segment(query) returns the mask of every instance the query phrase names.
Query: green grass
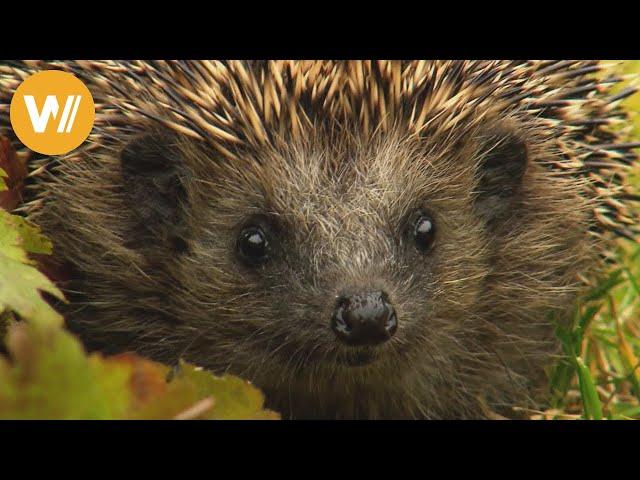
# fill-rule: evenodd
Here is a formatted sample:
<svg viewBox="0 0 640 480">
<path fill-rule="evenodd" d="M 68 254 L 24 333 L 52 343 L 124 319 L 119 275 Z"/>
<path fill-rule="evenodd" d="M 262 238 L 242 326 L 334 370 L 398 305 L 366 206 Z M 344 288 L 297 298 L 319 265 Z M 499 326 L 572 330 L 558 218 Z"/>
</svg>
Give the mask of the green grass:
<svg viewBox="0 0 640 480">
<path fill-rule="evenodd" d="M 536 419 L 640 419 L 640 245 L 627 241 L 620 241 L 616 256 L 618 262 L 585 292 L 575 310 L 573 326 L 557 328 L 557 334 L 562 343 L 564 358 L 555 366 L 550 376 L 550 387 L 552 394 L 552 407 L 543 412 L 530 411 L 530 417 Z M 631 110 L 634 123 L 632 137 L 640 138 L 640 92 L 627 100 L 626 105 Z M 620 68 L 625 73 L 640 73 L 640 61 L 624 61 Z M 640 192 L 640 166 L 631 174 L 631 183 Z"/>
<path fill-rule="evenodd" d="M 613 268 L 588 290 L 575 310 L 573 326 L 567 327 L 557 327 L 557 334 L 561 341 L 565 357 L 553 369 L 550 382 L 552 397 L 552 407 L 543 412 L 531 412 L 531 418 L 564 419 L 640 419 L 640 246 L 627 243 L 621 244 L 618 253 L 619 265 Z"/>
</svg>

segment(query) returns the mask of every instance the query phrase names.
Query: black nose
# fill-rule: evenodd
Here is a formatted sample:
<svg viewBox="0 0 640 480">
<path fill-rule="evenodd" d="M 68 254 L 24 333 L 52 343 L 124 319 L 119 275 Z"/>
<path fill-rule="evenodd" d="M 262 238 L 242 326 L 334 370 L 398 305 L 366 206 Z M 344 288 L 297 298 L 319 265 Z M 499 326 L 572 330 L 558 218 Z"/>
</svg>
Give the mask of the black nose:
<svg viewBox="0 0 640 480">
<path fill-rule="evenodd" d="M 384 292 L 376 291 L 374 292 L 365 292 L 353 295 L 339 297 L 331 322 L 332 328 L 340 340 L 350 345 L 373 345 L 381 343 L 390 339 L 397 329 L 397 320 L 395 311 Z"/>
</svg>

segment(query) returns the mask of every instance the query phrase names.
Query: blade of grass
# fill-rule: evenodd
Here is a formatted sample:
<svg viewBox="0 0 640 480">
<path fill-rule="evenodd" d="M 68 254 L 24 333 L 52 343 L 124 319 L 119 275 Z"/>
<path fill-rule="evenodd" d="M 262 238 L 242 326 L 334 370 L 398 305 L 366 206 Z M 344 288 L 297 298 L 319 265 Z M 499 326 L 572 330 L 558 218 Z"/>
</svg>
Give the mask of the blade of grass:
<svg viewBox="0 0 640 480">
<path fill-rule="evenodd" d="M 603 418 L 602 407 L 596 387 L 590 372 L 581 357 L 575 357 L 579 383 L 585 415 L 587 419 L 601 420 Z"/>
</svg>

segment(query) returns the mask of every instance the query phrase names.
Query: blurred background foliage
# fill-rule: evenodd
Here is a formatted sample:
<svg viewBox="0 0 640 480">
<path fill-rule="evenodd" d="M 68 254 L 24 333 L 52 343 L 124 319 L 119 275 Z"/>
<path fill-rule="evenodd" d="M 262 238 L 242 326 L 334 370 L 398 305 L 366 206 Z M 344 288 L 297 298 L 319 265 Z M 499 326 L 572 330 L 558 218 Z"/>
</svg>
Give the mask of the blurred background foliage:
<svg viewBox="0 0 640 480">
<path fill-rule="evenodd" d="M 640 419 L 640 245 L 621 239 L 615 254 L 618 262 L 602 275 L 583 296 L 576 308 L 573 327 L 569 328 L 558 328 L 558 335 L 562 342 L 566 358 L 561 360 L 551 373 L 550 384 L 553 399 L 551 408 L 543 412 L 528 411 L 531 418 L 560 419 L 576 419 L 580 418 L 597 419 Z M 640 84 L 640 60 L 620 62 L 614 69 L 628 77 L 617 89 Z M 640 92 L 624 100 L 634 123 L 630 132 L 632 141 L 640 141 Z M 640 164 L 630 172 L 630 181 L 637 193 L 640 193 Z"/>
</svg>

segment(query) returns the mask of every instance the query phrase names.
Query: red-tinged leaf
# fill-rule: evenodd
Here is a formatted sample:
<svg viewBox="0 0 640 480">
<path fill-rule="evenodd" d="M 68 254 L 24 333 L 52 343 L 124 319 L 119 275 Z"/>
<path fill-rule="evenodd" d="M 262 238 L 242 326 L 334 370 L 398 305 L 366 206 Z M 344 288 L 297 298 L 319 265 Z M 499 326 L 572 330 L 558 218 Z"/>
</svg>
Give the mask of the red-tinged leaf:
<svg viewBox="0 0 640 480">
<path fill-rule="evenodd" d="M 24 180 L 27 176 L 28 172 L 26 164 L 27 162 L 27 157 L 20 157 L 12 146 L 8 138 L 0 135 L 0 168 L 4 173 L 2 180 L 7 190 L 0 190 L 0 208 L 10 211 L 20 204 L 22 197 L 22 193 L 24 186 Z"/>
<path fill-rule="evenodd" d="M 97 354 L 87 355 L 77 338 L 58 326 L 21 322 L 9 327 L 7 342 L 8 358 L 0 357 L 0 419 L 266 419 L 279 419 L 278 413 L 263 409 L 263 394 L 248 382 L 232 376 L 217 377 L 208 372 L 188 364 L 181 364 L 179 373 L 167 381 L 171 368 L 130 353 L 107 357 Z"/>
</svg>

